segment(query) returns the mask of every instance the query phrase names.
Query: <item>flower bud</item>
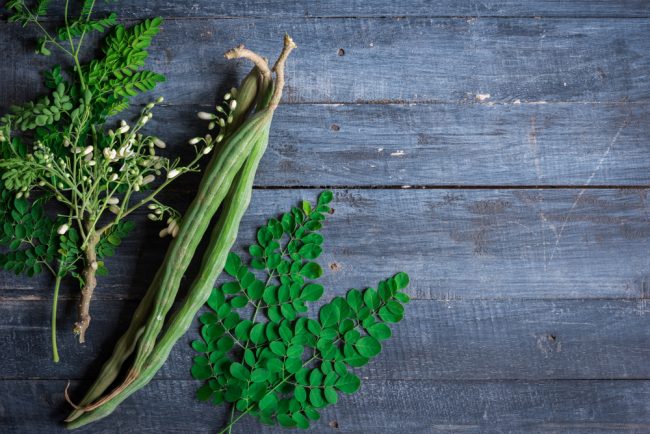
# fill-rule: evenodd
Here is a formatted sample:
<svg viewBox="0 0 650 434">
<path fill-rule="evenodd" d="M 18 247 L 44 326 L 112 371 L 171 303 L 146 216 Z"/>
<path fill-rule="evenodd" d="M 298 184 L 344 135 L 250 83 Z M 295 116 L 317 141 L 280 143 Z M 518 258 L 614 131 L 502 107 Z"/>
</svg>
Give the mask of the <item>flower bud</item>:
<svg viewBox="0 0 650 434">
<path fill-rule="evenodd" d="M 113 182 L 117 180 L 118 178 L 118 174 L 114 173 L 109 177 L 109 181 Z"/>
<path fill-rule="evenodd" d="M 142 181 L 142 185 L 145 185 L 150 183 L 154 181 L 155 180 L 155 176 L 150 174 L 150 175 L 145 176 Z"/>
<path fill-rule="evenodd" d="M 195 137 L 189 140 L 189 144 L 192 145 L 198 144 L 201 140 L 203 138 L 197 137 Z"/>
<path fill-rule="evenodd" d="M 171 179 L 179 175 L 179 170 L 175 169 L 173 169 L 167 173 L 167 178 L 170 179 Z"/>
<path fill-rule="evenodd" d="M 159 233 L 159 237 L 162 238 L 163 238 L 169 234 L 168 228 L 163 228 Z"/>
<path fill-rule="evenodd" d="M 235 110 L 237 106 L 237 102 L 236 100 L 232 100 L 231 102 L 230 100 L 230 106 L 229 104 L 230 110 Z"/>
<path fill-rule="evenodd" d="M 116 215 L 120 214 L 120 209 L 119 207 L 115 205 L 111 205 L 109 208 L 109 211 Z"/>
<path fill-rule="evenodd" d="M 153 210 L 157 209 L 157 206 L 154 204 L 149 204 L 148 207 L 148 209 Z"/>
<path fill-rule="evenodd" d="M 115 197 L 110 197 L 106 199 L 106 203 L 112 205 L 117 205 L 119 202 L 119 198 Z"/>
<path fill-rule="evenodd" d="M 201 111 L 197 113 L 198 118 L 204 120 L 212 120 L 216 118 L 217 117 L 213 114 Z"/>
<path fill-rule="evenodd" d="M 129 131 L 130 127 L 128 125 L 124 125 L 117 130 L 117 134 L 123 134 Z"/>
<path fill-rule="evenodd" d="M 164 97 L 163 96 L 159 96 L 156 100 L 156 103 L 160 104 L 161 103 L 164 101 Z"/>
<path fill-rule="evenodd" d="M 93 146 L 87 146 L 83 151 L 83 156 L 89 155 L 89 154 L 93 152 Z"/>
<path fill-rule="evenodd" d="M 209 154 L 212 151 L 213 147 L 211 146 L 207 146 L 209 147 L 205 147 L 202 152 L 205 155 Z"/>
<path fill-rule="evenodd" d="M 166 147 L 166 143 L 160 139 L 156 137 L 154 137 L 153 140 L 153 144 L 157 147 L 161 149 L 167 148 Z"/>
<path fill-rule="evenodd" d="M 224 136 L 223 134 L 219 134 L 219 136 L 218 134 L 215 140 L 218 144 L 219 143 L 223 140 Z"/>
<path fill-rule="evenodd" d="M 148 219 L 152 220 L 153 221 L 157 220 L 157 216 L 155 214 L 151 214 L 151 213 L 147 215 Z"/>
<path fill-rule="evenodd" d="M 66 233 L 69 229 L 69 225 L 67 224 L 63 224 L 57 229 L 57 233 L 60 235 L 62 235 Z"/>
</svg>

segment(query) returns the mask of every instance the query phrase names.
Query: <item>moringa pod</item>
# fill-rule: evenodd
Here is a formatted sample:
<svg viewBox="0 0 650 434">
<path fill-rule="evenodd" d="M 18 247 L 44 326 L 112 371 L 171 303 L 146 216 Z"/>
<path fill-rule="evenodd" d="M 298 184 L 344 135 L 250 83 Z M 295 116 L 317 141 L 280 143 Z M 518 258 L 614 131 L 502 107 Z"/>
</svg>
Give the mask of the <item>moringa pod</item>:
<svg viewBox="0 0 650 434">
<path fill-rule="evenodd" d="M 79 405 L 82 408 L 100 398 L 103 394 L 117 378 L 124 363 L 133 353 L 144 334 L 147 321 L 151 314 L 153 305 L 160 293 L 163 277 L 168 271 L 163 264 L 156 274 L 144 297 L 139 304 L 133 316 L 129 327 L 116 343 L 112 355 L 103 365 L 97 379 L 87 392 Z M 194 208 L 209 222 L 222 200 L 214 195 L 215 188 L 209 188 L 215 186 L 214 175 L 208 178 L 207 174 L 219 175 L 224 166 L 224 157 L 237 146 L 245 146 L 241 141 L 228 140 L 227 135 L 225 140 L 222 144 L 219 151 L 214 154 L 208 166 L 204 179 L 199 188 L 197 199 L 201 197 L 204 203 L 210 196 L 213 200 L 203 207 L 195 199 Z M 232 131 L 231 135 L 237 133 L 237 127 L 244 121 L 254 105 L 258 90 L 259 74 L 257 68 L 253 68 L 249 74 L 243 80 L 238 90 L 240 98 L 237 108 L 233 113 L 233 123 L 229 125 L 228 131 Z M 201 227 L 184 225 L 185 229 L 192 229 L 191 233 L 179 230 L 179 235 L 171 242 L 178 245 L 177 241 L 179 237 L 189 235 L 194 237 L 194 248 L 205 232 L 207 223 L 201 232 Z M 176 257 L 178 253 L 170 247 L 166 258 Z M 83 413 L 75 409 L 68 418 L 72 420 Z M 240 166 L 246 156 L 246 149 L 235 164 Z M 184 272 L 190 262 L 178 264 Z M 165 259 L 165 263 L 171 262 Z"/>
<path fill-rule="evenodd" d="M 149 382 L 165 361 L 174 344 L 187 330 L 195 314 L 209 296 L 213 284 L 223 268 L 228 252 L 235 241 L 239 224 L 250 200 L 255 173 L 268 142 L 268 136 L 273 114 L 279 103 L 284 82 L 284 64 L 288 55 L 295 46 L 290 37 L 286 36 L 284 48 L 275 66 L 276 80 L 272 95 L 267 91 L 272 85 L 270 81 L 263 78 L 270 76 L 270 71 L 264 63 L 255 62 L 262 78 L 258 95 L 250 100 L 263 104 L 268 100 L 268 106 L 262 108 L 248 119 L 227 138 L 207 169 L 199 187 L 199 191 L 184 217 L 178 236 L 172 243 L 155 281 L 160 287 L 149 302 L 154 304 L 149 309 L 147 320 L 133 330 L 143 330 L 137 339 L 135 360 L 124 381 L 109 393 L 100 398 L 78 406 L 66 420 L 69 428 L 76 428 L 108 415 L 126 398 Z M 195 237 L 199 232 L 203 235 L 212 216 L 223 202 L 223 207 L 200 268 L 199 273 L 182 305 L 170 321 L 162 337 L 158 339 L 165 318 L 176 298 L 182 275 L 187 268 L 201 237 Z M 96 383 L 108 386 L 113 381 L 99 379 Z M 249 57 L 243 53 L 240 57 Z M 207 211 L 207 216 L 200 211 Z"/>
</svg>

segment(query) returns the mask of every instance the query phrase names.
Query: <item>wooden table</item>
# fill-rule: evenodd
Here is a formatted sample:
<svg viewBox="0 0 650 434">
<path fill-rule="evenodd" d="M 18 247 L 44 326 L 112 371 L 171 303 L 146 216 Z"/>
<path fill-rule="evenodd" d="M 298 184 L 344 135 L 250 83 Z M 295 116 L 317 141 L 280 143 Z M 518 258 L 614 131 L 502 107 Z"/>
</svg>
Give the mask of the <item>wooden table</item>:
<svg viewBox="0 0 650 434">
<path fill-rule="evenodd" d="M 124 1 L 115 6 L 128 21 L 161 14 L 167 21 L 151 50 L 150 67 L 168 77 L 154 94 L 164 94 L 170 104 L 157 110 L 151 128 L 181 153 L 187 138 L 204 131 L 194 113 L 211 105 L 248 69 L 244 62 L 225 62 L 220 53 L 241 42 L 273 58 L 280 50 L 282 33 L 289 32 L 300 46 L 288 63 L 288 84 L 256 182 L 258 187 L 240 232 L 238 248 L 249 243 L 259 223 L 305 198 L 313 199 L 324 186 L 334 189 L 336 210 L 324 232 L 327 297 L 371 284 L 401 269 L 411 274 L 413 303 L 379 358 L 360 371 L 362 390 L 327 409 L 311 433 L 536 432 L 650 431 L 650 279 L 650 214 L 647 191 L 650 180 L 650 2 L 638 0 L 522 1 L 283 1 Z M 61 364 L 50 362 L 49 329 L 51 281 L 0 274 L 0 431 L 4 433 L 63 433 L 60 422 L 68 409 L 62 391 L 70 378 L 72 397 L 77 399 L 111 349 L 162 257 L 167 241 L 157 239 L 158 228 L 139 217 L 139 230 L 106 265 L 113 273 L 99 282 L 87 344 L 80 347 L 70 332 L 77 293 L 64 289 L 59 315 Z M 189 375 L 192 352 L 187 343 L 197 336 L 198 325 L 176 346 L 168 362 L 148 387 L 124 403 L 112 416 L 83 431 L 95 433 L 213 432 L 226 421 L 226 407 L 214 408 L 193 399 L 197 384 Z M 53 59 L 33 56 L 33 30 L 1 22 L 0 104 L 5 108 L 39 94 L 39 71 Z M 283 432 L 248 419 L 235 429 L 236 433 Z M 167 196 L 181 207 L 192 194 L 195 178 Z"/>
</svg>

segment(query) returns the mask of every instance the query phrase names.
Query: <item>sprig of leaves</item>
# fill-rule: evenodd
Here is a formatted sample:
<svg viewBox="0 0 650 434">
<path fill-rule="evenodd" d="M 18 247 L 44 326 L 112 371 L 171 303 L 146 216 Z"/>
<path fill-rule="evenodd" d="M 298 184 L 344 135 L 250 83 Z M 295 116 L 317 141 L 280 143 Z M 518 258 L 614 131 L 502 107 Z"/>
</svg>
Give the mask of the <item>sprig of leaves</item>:
<svg viewBox="0 0 650 434">
<path fill-rule="evenodd" d="M 95 274 L 103 275 L 107 271 L 102 259 L 112 254 L 133 225 L 127 220 L 133 212 L 144 206 L 152 206 L 157 220 L 167 219 L 167 227 L 161 235 L 177 233 L 180 213 L 158 201 L 157 194 L 181 174 L 198 170 L 198 161 L 212 150 L 212 137 L 207 135 L 196 148 L 195 158 L 186 165 L 158 153 L 166 144 L 158 138 L 146 135 L 143 126 L 152 119 L 154 106 L 163 102 L 162 96 L 146 105 L 132 126 L 123 121 L 111 130 L 108 118 L 126 109 L 133 96 L 153 89 L 165 79 L 162 75 L 143 69 L 151 42 L 160 30 L 162 18 L 149 19 L 132 26 L 116 25 L 116 13 L 97 18 L 91 17 L 96 0 L 80 0 L 80 10 L 72 16 L 73 4 L 66 4 L 62 27 L 49 30 L 50 25 L 41 19 L 47 14 L 48 0 L 9 0 L 5 5 L 11 14 L 8 21 L 35 25 L 41 32 L 37 53 L 48 56 L 53 48 L 62 51 L 69 61 L 67 66 L 55 65 L 45 72 L 44 80 L 48 93 L 30 102 L 12 107 L 0 120 L 0 225 L 3 225 L 0 244 L 9 248 L 0 255 L 0 268 L 30 275 L 49 269 L 55 277 L 57 290 L 62 276 L 71 275 L 82 285 L 82 302 L 75 330 L 82 342 L 90 320 L 87 305 L 96 284 Z M 94 59 L 82 64 L 80 50 L 89 32 L 109 33 L 102 44 L 103 51 Z M 62 214 L 52 218 L 55 211 Z"/>
<path fill-rule="evenodd" d="M 331 209 L 332 192 L 324 191 L 316 204 L 303 201 L 302 208 L 293 208 L 279 219 L 272 218 L 257 231 L 257 243 L 248 247 L 251 258 L 249 269 L 237 254 L 230 252 L 225 269 L 231 280 L 214 289 L 207 303 L 208 311 L 201 315 L 201 339 L 192 342 L 192 346 L 200 355 L 195 357 L 191 372 L 193 378 L 207 382 L 197 390 L 197 399 L 215 404 L 231 403 L 240 415 L 233 414 L 228 429 L 245 414 L 250 414 L 266 424 L 278 423 L 284 427 L 308 428 L 311 422 L 319 419 L 321 409 L 337 402 L 340 393 L 354 393 L 360 386 L 361 380 L 349 369 L 365 365 L 382 350 L 381 342 L 392 335 L 389 323 L 399 322 L 404 316 L 404 305 L 410 298 L 402 291 L 409 283 L 408 274 L 399 273 L 381 283 L 375 288 L 349 290 L 345 298 L 337 296 L 321 307 L 317 318 L 307 318 L 308 304 L 319 301 L 324 292 L 323 286 L 315 282 L 323 273 L 321 266 L 315 261 L 322 252 L 323 236 L 318 232 Z"/>
</svg>

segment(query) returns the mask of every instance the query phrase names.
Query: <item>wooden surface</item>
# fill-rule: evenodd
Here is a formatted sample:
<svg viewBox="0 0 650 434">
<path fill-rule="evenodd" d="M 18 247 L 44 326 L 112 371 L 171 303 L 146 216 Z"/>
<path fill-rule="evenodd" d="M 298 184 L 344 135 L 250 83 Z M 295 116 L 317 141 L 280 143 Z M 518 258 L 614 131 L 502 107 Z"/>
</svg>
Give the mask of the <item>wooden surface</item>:
<svg viewBox="0 0 650 434">
<path fill-rule="evenodd" d="M 256 180 L 257 189 L 239 234 L 238 247 L 249 244 L 257 224 L 327 186 L 335 191 L 334 214 L 324 232 L 327 297 L 370 284 L 401 269 L 411 274 L 413 302 L 380 357 L 361 370 L 362 390 L 327 409 L 311 433 L 541 432 L 650 432 L 650 212 L 647 191 L 650 179 L 650 2 L 641 0 L 509 1 L 300 1 L 120 1 L 123 18 L 166 17 L 164 29 L 152 48 L 151 67 L 169 77 L 160 90 L 169 103 L 157 111 L 150 127 L 183 155 L 186 139 L 203 131 L 193 113 L 208 106 L 248 68 L 244 63 L 225 63 L 220 52 L 240 42 L 273 57 L 286 30 L 300 45 L 288 63 L 288 89 L 273 126 L 271 141 Z M 70 332 L 77 293 L 63 289 L 60 317 L 61 364 L 49 362 L 50 280 L 0 276 L 0 433 L 63 433 L 60 421 L 67 411 L 62 392 L 67 380 L 72 380 L 72 396 L 77 398 L 110 351 L 162 257 L 166 244 L 139 214 L 139 230 L 107 264 L 114 274 L 99 282 L 88 344 L 79 347 Z M 90 433 L 213 433 L 226 420 L 226 410 L 197 403 L 192 397 L 198 384 L 188 376 L 192 353 L 187 343 L 198 335 L 196 326 L 172 351 L 169 361 L 149 386 L 125 402 L 114 415 L 82 431 Z M 32 31 L 2 22 L 0 28 L 1 110 L 39 94 L 38 70 L 53 60 L 33 56 Z M 196 179 L 189 179 L 166 195 L 179 208 L 186 204 Z M 283 432 L 246 419 L 234 432 Z"/>
</svg>

